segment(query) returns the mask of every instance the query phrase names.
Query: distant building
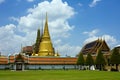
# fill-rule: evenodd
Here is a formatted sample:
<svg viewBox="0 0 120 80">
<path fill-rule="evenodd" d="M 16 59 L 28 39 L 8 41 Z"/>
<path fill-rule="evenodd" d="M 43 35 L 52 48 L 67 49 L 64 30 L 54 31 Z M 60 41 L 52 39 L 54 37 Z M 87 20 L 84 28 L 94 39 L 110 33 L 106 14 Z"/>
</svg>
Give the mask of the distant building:
<svg viewBox="0 0 120 80">
<path fill-rule="evenodd" d="M 22 52 L 23 54 L 31 56 L 33 52 L 33 47 L 31 46 L 26 46 L 22 48 Z"/>
<path fill-rule="evenodd" d="M 83 55 L 87 55 L 89 53 L 93 55 L 97 55 L 97 51 L 100 49 L 102 52 L 103 53 L 106 55 L 108 54 L 109 56 L 110 52 L 110 49 L 106 42 L 104 41 L 106 40 L 99 39 L 97 40 L 96 40 L 92 42 L 85 44 L 85 46 L 81 49 L 80 53 L 83 53 Z"/>
<path fill-rule="evenodd" d="M 8 62 L 8 57 L 4 56 L 0 56 L 0 69 L 5 69 L 9 67 Z"/>
<path fill-rule="evenodd" d="M 120 54 L 120 46 L 116 46 L 118 47 L 114 47 L 118 49 L 118 50 Z"/>
<path fill-rule="evenodd" d="M 63 68 L 68 69 L 76 69 L 77 67 L 76 66 L 77 58 L 73 57 L 75 58 L 60 57 L 41 57 L 37 56 L 39 57 L 30 56 L 26 56 L 19 54 L 20 55 L 10 56 L 9 57 L 7 60 L 5 59 L 7 63 L 8 65 L 9 63 L 9 68 L 15 70 L 27 70 L 31 69 L 29 70 L 34 69 L 34 70 L 37 69 L 41 69 L 39 70 L 44 69 L 65 69 Z"/>
<path fill-rule="evenodd" d="M 96 40 L 91 42 L 90 42 L 84 45 L 80 52 L 77 56 L 79 56 L 80 53 L 82 53 L 84 57 L 85 60 L 86 58 L 88 53 L 90 53 L 93 59 L 95 60 L 99 50 L 101 50 L 106 61 L 107 62 L 109 63 L 110 59 L 111 52 L 110 49 L 105 40 L 99 39 Z"/>
</svg>

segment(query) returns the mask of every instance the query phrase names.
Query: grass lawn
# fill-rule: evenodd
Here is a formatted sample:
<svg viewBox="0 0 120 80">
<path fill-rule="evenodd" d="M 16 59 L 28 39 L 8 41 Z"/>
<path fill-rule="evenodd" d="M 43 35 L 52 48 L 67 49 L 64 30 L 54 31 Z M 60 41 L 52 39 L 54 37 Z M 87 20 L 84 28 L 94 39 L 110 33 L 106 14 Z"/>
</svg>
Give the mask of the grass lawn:
<svg viewBox="0 0 120 80">
<path fill-rule="evenodd" d="M 105 71 L 107 72 L 101 71 L 87 71 L 71 70 L 64 70 L 66 71 L 62 70 L 42 70 L 44 71 L 40 70 L 36 70 L 24 71 L 10 71 L 0 70 L 0 80 L 120 80 L 120 72 L 111 72 Z"/>
</svg>

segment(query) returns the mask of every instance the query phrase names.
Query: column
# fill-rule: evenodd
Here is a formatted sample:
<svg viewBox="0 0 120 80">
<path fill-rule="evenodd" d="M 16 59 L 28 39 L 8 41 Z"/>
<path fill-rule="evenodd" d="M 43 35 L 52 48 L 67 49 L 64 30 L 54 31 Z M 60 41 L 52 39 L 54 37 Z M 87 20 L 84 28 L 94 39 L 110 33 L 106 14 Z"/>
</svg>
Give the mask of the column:
<svg viewBox="0 0 120 80">
<path fill-rule="evenodd" d="M 22 63 L 22 69 L 24 72 L 24 63 Z"/>
</svg>

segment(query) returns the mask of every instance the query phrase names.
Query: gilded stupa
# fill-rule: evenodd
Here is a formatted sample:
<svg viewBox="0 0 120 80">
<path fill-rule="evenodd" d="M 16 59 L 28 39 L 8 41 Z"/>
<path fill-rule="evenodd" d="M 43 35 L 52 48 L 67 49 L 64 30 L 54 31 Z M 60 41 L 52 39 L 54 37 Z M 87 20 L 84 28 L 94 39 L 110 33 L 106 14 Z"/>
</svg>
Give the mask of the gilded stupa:
<svg viewBox="0 0 120 80">
<path fill-rule="evenodd" d="M 45 23 L 44 30 L 41 40 L 39 47 L 38 57 L 39 56 L 54 56 L 55 54 L 55 53 L 52 42 L 50 36 L 48 26 L 48 21 L 47 12 L 46 14 L 46 19 Z"/>
<path fill-rule="evenodd" d="M 42 31 L 42 35 L 40 37 L 40 29 L 38 29 L 37 36 L 36 42 L 37 41 L 34 45 L 33 47 L 33 51 L 32 56 L 44 56 L 42 57 L 47 56 L 60 56 L 58 52 L 56 54 L 51 40 L 51 38 L 49 32 L 48 24 L 48 20 L 47 13 L 46 14 L 46 18 L 44 27 L 44 31 Z M 36 46 L 37 43 L 37 48 Z M 36 50 L 37 50 L 37 51 L 36 52 Z"/>
</svg>

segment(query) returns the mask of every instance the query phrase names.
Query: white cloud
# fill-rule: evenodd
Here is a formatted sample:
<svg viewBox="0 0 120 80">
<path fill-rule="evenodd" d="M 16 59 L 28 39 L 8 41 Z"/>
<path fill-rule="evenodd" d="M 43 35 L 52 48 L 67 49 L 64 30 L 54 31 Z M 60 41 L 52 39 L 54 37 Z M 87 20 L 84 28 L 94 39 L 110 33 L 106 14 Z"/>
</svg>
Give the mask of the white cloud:
<svg viewBox="0 0 120 80">
<path fill-rule="evenodd" d="M 88 36 L 88 38 L 84 41 L 84 45 L 85 44 L 98 39 L 98 38 L 102 38 L 103 39 L 107 42 L 110 47 L 114 47 L 117 43 L 117 41 L 115 37 L 110 35 L 106 34 L 101 35 L 101 37 L 96 35 L 96 34 L 100 34 L 98 32 L 100 31 L 98 29 L 94 29 L 96 30 L 92 30 L 91 32 L 86 32 L 86 31 L 82 33 L 89 35 Z"/>
<path fill-rule="evenodd" d="M 117 43 L 117 41 L 114 37 L 110 35 L 105 34 L 103 35 L 102 36 L 103 40 L 104 38 L 112 47 L 112 45 Z"/>
<path fill-rule="evenodd" d="M 88 36 L 92 36 L 96 35 L 99 31 L 98 29 L 95 29 L 90 32 L 86 32 L 86 31 L 82 33 L 84 34 L 88 34 Z"/>
<path fill-rule="evenodd" d="M 15 17 L 10 17 L 8 18 L 12 21 L 16 21 L 19 22 L 19 19 Z"/>
<path fill-rule="evenodd" d="M 25 0 L 28 2 L 34 2 L 36 0 Z M 18 0 L 16 1 L 21 2 L 23 0 Z"/>
<path fill-rule="evenodd" d="M 16 49 L 20 48 L 19 45 L 20 43 L 21 45 L 20 41 L 22 41 L 22 40 L 21 36 L 15 34 L 16 26 L 14 24 L 10 24 L 5 26 L 0 27 L 0 44 L 1 42 L 0 47 L 0 51 L 5 54 L 8 54 L 15 51 Z"/>
<path fill-rule="evenodd" d="M 57 44 L 56 49 L 59 53 L 62 53 L 59 55 L 64 56 L 69 56 L 74 57 L 80 52 L 81 48 L 80 46 L 75 46 L 68 44 L 60 44 L 62 45 L 58 45 Z"/>
<path fill-rule="evenodd" d="M 80 7 L 84 5 L 82 3 L 78 3 L 78 4 Z"/>
<path fill-rule="evenodd" d="M 95 7 L 96 6 L 98 2 L 102 1 L 100 0 L 94 0 L 90 3 L 92 4 L 89 4 L 89 7 Z"/>
<path fill-rule="evenodd" d="M 6 1 L 4 0 L 0 0 L 0 4 Z"/>
<path fill-rule="evenodd" d="M 36 0 L 27 0 L 28 2 L 32 2 Z"/>
<path fill-rule="evenodd" d="M 11 19 L 18 22 L 18 24 L 17 25 L 11 24 L 4 26 L 0 27 L 0 45 L 0 49 L 2 53 L 6 54 L 10 54 L 14 52 L 19 52 L 20 50 L 20 45 L 23 44 L 23 46 L 30 45 L 31 45 L 35 42 L 36 36 L 36 32 L 39 26 L 41 29 L 43 24 L 44 26 L 45 17 L 45 13 L 48 12 L 48 17 L 49 23 L 48 23 L 51 36 L 54 41 L 61 38 L 61 40 L 57 40 L 59 41 L 55 43 L 57 44 L 58 42 L 58 45 L 63 43 L 62 38 L 70 37 L 68 36 L 70 35 L 69 31 L 74 29 L 74 26 L 71 26 L 68 21 L 75 13 L 74 9 L 67 4 L 67 2 L 62 2 L 62 0 L 52 0 L 51 2 L 45 1 L 39 3 L 32 8 L 28 9 L 28 14 L 19 18 L 12 17 L 9 19 Z M 71 47 L 73 48 L 69 48 L 74 51 L 74 50 L 77 51 L 78 47 L 76 46 Z M 73 55 L 78 54 L 75 52 L 73 53 L 70 54 Z M 64 52 L 65 50 L 64 51 L 60 51 L 60 52 Z M 69 45 L 66 46 L 70 47 Z M 55 48 L 57 46 L 56 44 Z M 65 53 L 60 53 L 63 54 Z M 62 43 L 60 43 L 61 41 Z M 65 45 L 61 45 L 63 46 Z M 63 50 L 62 48 L 61 50 Z"/>
<path fill-rule="evenodd" d="M 62 44 L 62 40 L 60 39 L 56 39 L 58 40 L 54 40 L 54 45 L 57 45 L 60 44 L 58 45 Z"/>
<path fill-rule="evenodd" d="M 62 42 L 62 40 L 61 39 L 57 39 L 53 41 L 55 42 L 53 43 L 55 47 L 55 50 L 59 52 L 61 56 L 65 56 L 63 57 L 68 56 L 74 57 L 80 52 L 81 48 L 80 46 L 69 45 L 71 44 Z"/>
<path fill-rule="evenodd" d="M 84 44 L 91 42 L 98 39 L 98 37 L 97 36 L 93 36 L 91 37 L 87 37 L 89 38 L 85 39 Z"/>
<path fill-rule="evenodd" d="M 114 47 L 120 47 L 120 44 L 119 44 Z"/>
<path fill-rule="evenodd" d="M 35 29 L 39 27 L 37 26 L 42 27 L 43 22 L 42 24 L 43 20 L 44 21 L 43 19 L 45 19 L 45 13 L 48 12 L 49 28 L 52 36 L 53 35 L 53 37 L 66 37 L 70 35 L 68 32 L 68 31 L 73 29 L 74 27 L 69 25 L 68 21 L 67 20 L 72 17 L 75 13 L 72 7 L 68 6 L 68 5 L 65 1 L 64 3 L 60 0 L 54 0 L 51 2 L 45 1 L 41 3 L 40 2 L 37 6 L 33 6 L 35 7 L 33 8 L 28 9 L 28 13 L 30 13 L 26 16 L 21 17 L 20 20 L 19 25 L 21 30 L 23 30 L 25 32 L 30 32 L 32 30 L 37 30 Z M 54 36 L 54 34 L 55 34 L 57 35 Z"/>
</svg>

